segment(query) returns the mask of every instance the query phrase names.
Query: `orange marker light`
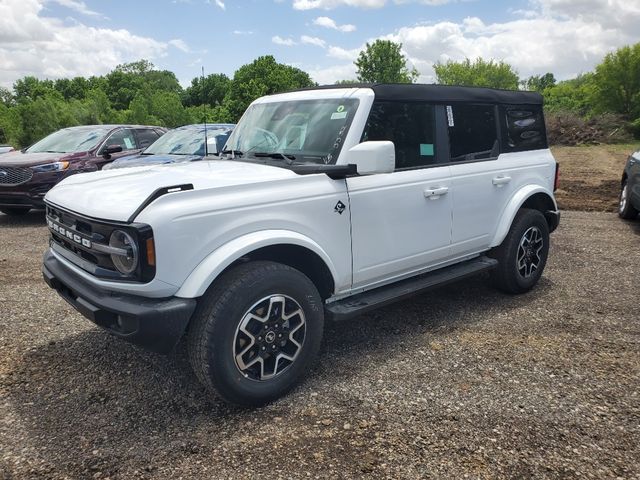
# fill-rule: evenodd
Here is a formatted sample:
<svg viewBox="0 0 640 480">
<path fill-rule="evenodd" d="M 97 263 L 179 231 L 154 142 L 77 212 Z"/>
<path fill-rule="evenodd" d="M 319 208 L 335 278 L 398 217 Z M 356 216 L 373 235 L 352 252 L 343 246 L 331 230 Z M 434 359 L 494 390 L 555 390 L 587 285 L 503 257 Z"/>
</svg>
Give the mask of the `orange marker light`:
<svg viewBox="0 0 640 480">
<path fill-rule="evenodd" d="M 147 263 L 151 266 L 155 266 L 155 247 L 153 238 L 148 238 L 146 241 Z"/>
</svg>

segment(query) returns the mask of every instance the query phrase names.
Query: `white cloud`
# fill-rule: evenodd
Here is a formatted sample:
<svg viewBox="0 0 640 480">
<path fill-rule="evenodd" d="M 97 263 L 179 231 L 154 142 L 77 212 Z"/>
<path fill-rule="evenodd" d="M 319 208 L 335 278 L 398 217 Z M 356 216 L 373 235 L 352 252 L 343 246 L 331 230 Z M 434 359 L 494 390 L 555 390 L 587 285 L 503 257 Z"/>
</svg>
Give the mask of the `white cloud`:
<svg viewBox="0 0 640 480">
<path fill-rule="evenodd" d="M 254 33 L 253 31 L 247 30 L 234 30 L 232 33 L 235 35 L 253 35 Z"/>
<path fill-rule="evenodd" d="M 341 80 L 351 80 L 356 78 L 356 67 L 352 64 L 340 65 L 335 65 L 325 68 L 320 68 L 318 67 L 307 70 L 311 78 L 320 85 L 331 84 Z"/>
<path fill-rule="evenodd" d="M 101 14 L 88 8 L 85 2 L 78 0 L 49 0 L 51 1 L 65 7 L 87 16 L 102 16 Z"/>
<path fill-rule="evenodd" d="M 296 45 L 296 43 L 293 39 L 289 38 L 283 38 L 277 35 L 272 37 L 272 42 L 275 44 L 285 46 L 291 46 Z"/>
<path fill-rule="evenodd" d="M 223 10 L 227 9 L 226 8 L 225 3 L 221 0 L 215 0 L 215 5 Z"/>
<path fill-rule="evenodd" d="M 126 30 L 88 27 L 80 23 L 69 25 L 58 19 L 42 16 L 44 0 L 2 0 L 0 6 L 0 85 L 11 86 L 14 81 L 26 75 L 51 78 L 98 75 L 106 73 L 119 64 L 143 58 L 152 60 L 166 54 L 169 44 L 149 38 L 135 35 Z"/>
<path fill-rule="evenodd" d="M 313 24 L 326 28 L 338 30 L 344 32 L 352 32 L 356 30 L 355 25 L 350 24 L 338 25 L 334 20 L 329 17 L 324 16 L 320 16 L 313 20 Z"/>
<path fill-rule="evenodd" d="M 386 0 L 293 0 L 293 8 L 297 10 L 323 9 L 327 10 L 342 6 L 348 6 L 366 8 L 381 8 L 386 4 Z"/>
<path fill-rule="evenodd" d="M 640 21 L 640 9 L 622 7 L 624 14 L 606 14 L 607 0 L 580 0 L 582 6 L 589 4 L 591 14 L 574 12 L 570 0 L 540 0 L 544 3 L 535 17 L 528 14 L 522 18 L 502 23 L 485 24 L 481 19 L 475 17 L 467 18 L 460 23 L 446 22 L 402 28 L 385 38 L 402 43 L 406 53 L 423 76 L 422 80 L 432 80 L 434 76 L 433 64 L 439 61 L 473 59 L 478 58 L 503 60 L 515 67 L 521 77 L 552 71 L 558 78 L 569 78 L 593 68 L 605 54 L 625 44 L 637 42 L 639 37 L 635 30 Z M 609 0 L 609 4 L 617 1 Z"/>
<path fill-rule="evenodd" d="M 327 43 L 323 40 L 317 37 L 309 37 L 311 36 L 302 35 L 300 38 L 300 42 L 304 44 L 316 45 L 317 46 L 324 48 L 326 44 Z"/>
<path fill-rule="evenodd" d="M 166 43 L 186 53 L 190 53 L 190 49 L 184 40 L 180 39 L 173 39 Z"/>
<path fill-rule="evenodd" d="M 349 50 L 341 47 L 335 46 L 331 46 L 328 48 L 327 55 L 337 59 L 353 61 L 356 59 L 362 48 L 357 48 Z"/>
<path fill-rule="evenodd" d="M 387 0 L 293 0 L 293 8 L 297 10 L 302 10 L 321 9 L 328 10 L 343 6 L 356 7 L 368 9 L 382 8 L 387 4 Z M 412 3 L 419 3 L 431 6 L 441 5 L 452 2 L 457 0 L 395 0 L 392 2 L 397 4 Z"/>
</svg>

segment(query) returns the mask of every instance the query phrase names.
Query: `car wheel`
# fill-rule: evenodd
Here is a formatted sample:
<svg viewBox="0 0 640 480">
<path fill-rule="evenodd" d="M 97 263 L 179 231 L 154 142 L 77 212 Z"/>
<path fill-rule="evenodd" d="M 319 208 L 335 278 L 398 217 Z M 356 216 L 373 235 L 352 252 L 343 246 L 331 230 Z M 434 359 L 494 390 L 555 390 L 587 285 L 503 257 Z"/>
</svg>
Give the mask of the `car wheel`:
<svg viewBox="0 0 640 480">
<path fill-rule="evenodd" d="M 14 216 L 19 216 L 27 214 L 31 209 L 30 207 L 4 207 L 0 209 L 1 212 L 7 215 Z"/>
<path fill-rule="evenodd" d="M 540 211 L 529 209 L 521 209 L 517 214 L 507 235 L 502 244 L 493 250 L 489 255 L 498 260 L 498 265 L 492 272 L 492 278 L 495 286 L 506 293 L 517 294 L 526 292 L 535 286 L 542 274 L 546 264 L 549 248 L 549 229 L 545 218 Z"/>
<path fill-rule="evenodd" d="M 634 219 L 638 214 L 638 210 L 634 208 L 631 204 L 629 196 L 629 191 L 628 184 L 627 180 L 624 180 L 620 193 L 618 213 L 619 217 L 623 219 Z"/>
<path fill-rule="evenodd" d="M 191 364 L 199 380 L 209 389 L 218 393 L 225 401 L 245 406 L 260 406 L 285 394 L 303 378 L 318 353 L 323 332 L 324 316 L 322 301 L 315 286 L 304 274 L 288 266 L 273 262 L 257 261 L 243 264 L 224 274 L 214 283 L 200 300 L 188 332 L 188 347 Z"/>
</svg>

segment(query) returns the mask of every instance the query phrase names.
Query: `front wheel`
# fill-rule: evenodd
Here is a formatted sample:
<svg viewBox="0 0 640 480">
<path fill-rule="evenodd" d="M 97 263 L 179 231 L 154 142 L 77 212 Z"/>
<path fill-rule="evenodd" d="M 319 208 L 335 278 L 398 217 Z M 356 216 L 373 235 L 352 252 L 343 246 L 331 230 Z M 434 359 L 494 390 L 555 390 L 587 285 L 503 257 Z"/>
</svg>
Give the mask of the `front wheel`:
<svg viewBox="0 0 640 480">
<path fill-rule="evenodd" d="M 628 181 L 625 179 L 622 185 L 619 202 L 618 214 L 620 218 L 629 220 L 635 218 L 638 214 L 638 210 L 632 206 L 629 198 L 629 194 Z"/>
<path fill-rule="evenodd" d="M 217 392 L 223 399 L 231 403 L 247 406 L 263 405 L 283 395 L 296 385 L 308 370 L 318 353 L 323 332 L 324 314 L 321 299 L 313 283 L 302 273 L 288 266 L 272 262 L 258 261 L 243 264 L 222 275 L 200 300 L 188 332 L 188 345 L 190 361 L 197 376 L 206 387 Z"/>
<path fill-rule="evenodd" d="M 489 255 L 498 260 L 498 265 L 492 272 L 492 278 L 495 286 L 506 293 L 517 294 L 526 292 L 533 288 L 540 278 L 546 265 L 549 248 L 549 229 L 545 218 L 540 211 L 529 209 L 521 209 L 517 214 L 507 235 L 502 244 L 493 250 Z"/>
</svg>

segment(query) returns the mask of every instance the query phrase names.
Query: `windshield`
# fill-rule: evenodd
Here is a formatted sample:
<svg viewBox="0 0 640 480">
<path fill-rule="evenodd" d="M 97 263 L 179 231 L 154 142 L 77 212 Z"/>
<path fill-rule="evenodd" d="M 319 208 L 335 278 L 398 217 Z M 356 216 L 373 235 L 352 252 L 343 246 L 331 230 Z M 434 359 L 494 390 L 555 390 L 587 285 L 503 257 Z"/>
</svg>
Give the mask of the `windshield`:
<svg viewBox="0 0 640 480">
<path fill-rule="evenodd" d="M 66 153 L 81 152 L 91 150 L 98 145 L 108 132 L 113 129 L 109 127 L 98 127 L 94 129 L 80 128 L 63 129 L 53 133 L 39 141 L 27 149 L 26 152 L 33 153 L 49 152 L 54 153 Z"/>
<path fill-rule="evenodd" d="M 203 128 L 199 129 L 187 128 L 173 130 L 166 133 L 146 149 L 143 153 L 154 155 L 165 154 L 188 155 L 196 155 L 205 156 L 204 143 L 205 132 Z M 217 153 L 225 142 L 229 135 L 226 130 L 216 129 L 207 129 L 207 137 L 208 153 L 213 154 Z"/>
<path fill-rule="evenodd" d="M 323 99 L 321 100 L 300 100 L 255 104 L 250 106 L 228 141 L 225 149 L 239 152 L 241 156 L 246 157 L 258 154 L 282 154 L 301 163 L 311 163 L 328 164 L 335 163 L 359 102 L 357 99 Z"/>
</svg>

